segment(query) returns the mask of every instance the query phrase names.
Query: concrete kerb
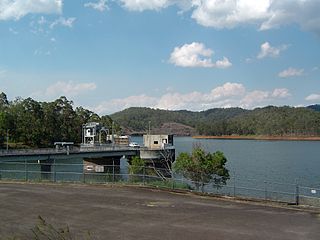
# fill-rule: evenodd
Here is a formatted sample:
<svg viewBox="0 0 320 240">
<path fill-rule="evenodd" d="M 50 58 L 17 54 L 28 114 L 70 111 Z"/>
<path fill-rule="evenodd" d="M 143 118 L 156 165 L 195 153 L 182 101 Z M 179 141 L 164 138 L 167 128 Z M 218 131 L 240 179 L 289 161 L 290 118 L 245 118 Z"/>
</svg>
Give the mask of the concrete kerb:
<svg viewBox="0 0 320 240">
<path fill-rule="evenodd" d="M 284 202 L 279 201 L 263 200 L 253 198 L 235 197 L 206 193 L 196 192 L 191 190 L 171 189 L 168 188 L 151 186 L 139 184 L 117 183 L 96 184 L 92 183 L 88 184 L 81 183 L 81 184 L 72 182 L 68 183 L 64 182 L 58 183 L 60 182 L 36 182 L 14 181 L 0 180 L 0 184 L 11 184 L 34 185 L 59 186 L 73 186 L 77 187 L 90 186 L 105 188 L 103 187 L 116 188 L 139 188 L 148 189 L 152 191 L 158 191 L 165 192 L 173 194 L 177 194 L 190 197 L 197 197 L 206 199 L 210 200 L 210 199 L 228 202 L 231 202 L 252 205 L 269 207 L 289 210 L 300 211 L 306 212 L 314 214 L 320 214 L 320 208 L 311 206 L 303 205 L 294 205 Z"/>
</svg>

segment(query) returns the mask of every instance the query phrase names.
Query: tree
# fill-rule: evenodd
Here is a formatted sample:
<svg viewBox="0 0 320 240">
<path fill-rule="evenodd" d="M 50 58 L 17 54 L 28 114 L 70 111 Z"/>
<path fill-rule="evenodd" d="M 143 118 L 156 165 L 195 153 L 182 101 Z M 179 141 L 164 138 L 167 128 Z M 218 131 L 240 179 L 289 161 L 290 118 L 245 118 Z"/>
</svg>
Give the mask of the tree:
<svg viewBox="0 0 320 240">
<path fill-rule="evenodd" d="M 129 173 L 132 175 L 136 175 L 143 174 L 143 173 L 145 166 L 145 161 L 139 157 L 135 156 L 131 160 L 129 168 Z M 131 180 L 134 181 L 139 181 L 139 177 L 133 176 L 131 176 Z"/>
<path fill-rule="evenodd" d="M 200 147 L 195 147 L 193 150 L 191 155 L 188 153 L 184 152 L 179 155 L 174 165 L 174 170 L 178 173 L 182 174 L 186 178 L 191 180 L 195 182 L 197 189 L 201 186 L 201 191 L 203 192 L 205 184 L 212 182 L 215 184 L 226 184 L 226 182 L 229 178 L 229 172 L 225 165 L 227 160 L 223 153 L 219 151 L 212 153 L 207 153 Z"/>
</svg>

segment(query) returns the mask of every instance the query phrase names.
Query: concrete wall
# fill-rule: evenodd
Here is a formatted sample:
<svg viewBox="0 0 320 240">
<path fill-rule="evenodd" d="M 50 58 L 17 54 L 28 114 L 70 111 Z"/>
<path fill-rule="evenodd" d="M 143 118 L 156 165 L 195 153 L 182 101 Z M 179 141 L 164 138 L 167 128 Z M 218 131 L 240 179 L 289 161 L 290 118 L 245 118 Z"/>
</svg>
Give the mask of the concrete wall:
<svg viewBox="0 0 320 240">
<path fill-rule="evenodd" d="M 147 147 L 151 149 L 162 149 L 167 145 L 173 145 L 173 139 L 172 135 L 144 135 L 143 138 L 143 142 L 145 147 Z"/>
</svg>

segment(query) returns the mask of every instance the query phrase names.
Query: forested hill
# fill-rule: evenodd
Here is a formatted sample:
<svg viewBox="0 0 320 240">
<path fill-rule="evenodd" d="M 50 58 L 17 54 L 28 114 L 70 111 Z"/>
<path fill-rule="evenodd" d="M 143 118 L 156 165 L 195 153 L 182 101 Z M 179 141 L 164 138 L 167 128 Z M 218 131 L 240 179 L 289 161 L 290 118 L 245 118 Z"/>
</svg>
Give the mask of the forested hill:
<svg viewBox="0 0 320 240">
<path fill-rule="evenodd" d="M 278 136 L 320 136 L 320 113 L 312 108 L 305 108 L 303 107 L 297 108 L 285 106 L 281 107 L 268 106 L 263 108 L 257 108 L 253 110 L 247 110 L 239 108 L 217 108 L 199 112 L 185 111 L 173 111 L 145 108 L 130 108 L 114 114 L 110 115 L 112 119 L 122 126 L 126 133 L 145 133 L 148 129 L 150 121 L 152 132 L 157 133 L 171 133 L 179 135 L 193 135 L 197 134 L 202 135 L 255 135 Z"/>
<path fill-rule="evenodd" d="M 320 105 L 318 104 L 313 105 L 307 106 L 307 108 L 317 111 L 320 111 Z"/>
<path fill-rule="evenodd" d="M 150 124 L 152 133 L 157 133 L 181 135 L 249 135 L 282 136 L 320 136 L 320 105 L 313 105 L 305 108 L 281 107 L 275 107 L 271 106 L 252 110 L 247 110 L 239 108 L 217 108 L 199 112 L 185 111 L 173 111 L 145 108 L 130 108 L 109 116 L 101 116 L 82 107 L 74 107 L 72 102 L 65 97 L 61 97 L 51 102 L 39 102 L 29 98 L 25 99 L 19 98 L 9 102 L 5 93 L 0 93 L 0 148 L 3 148 L 8 135 L 10 147 L 52 147 L 55 141 L 71 141 L 77 143 L 81 143 L 81 125 L 90 122 L 98 122 L 110 129 L 113 127 L 115 134 L 143 134 L 147 132 Z"/>
</svg>

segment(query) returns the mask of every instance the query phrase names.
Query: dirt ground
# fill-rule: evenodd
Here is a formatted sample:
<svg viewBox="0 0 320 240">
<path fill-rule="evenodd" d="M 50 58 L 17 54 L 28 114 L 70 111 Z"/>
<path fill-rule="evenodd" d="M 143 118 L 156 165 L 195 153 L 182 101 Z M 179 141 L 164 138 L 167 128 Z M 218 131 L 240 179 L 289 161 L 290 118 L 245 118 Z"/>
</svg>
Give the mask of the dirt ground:
<svg viewBox="0 0 320 240">
<path fill-rule="evenodd" d="M 16 236 L 22 239 L 33 239 L 31 230 L 37 222 L 38 215 L 58 228 L 68 226 L 77 239 L 83 239 L 85 231 L 90 231 L 94 239 L 151 239 L 155 240 L 180 239 L 186 240 L 197 239 L 242 239 L 249 240 L 264 239 L 295 240 L 320 239 L 320 217 L 319 213 L 313 213 L 249 203 L 244 203 L 186 194 L 172 193 L 164 191 L 133 187 L 111 186 L 68 185 L 0 183 L 0 239 Z"/>
</svg>

